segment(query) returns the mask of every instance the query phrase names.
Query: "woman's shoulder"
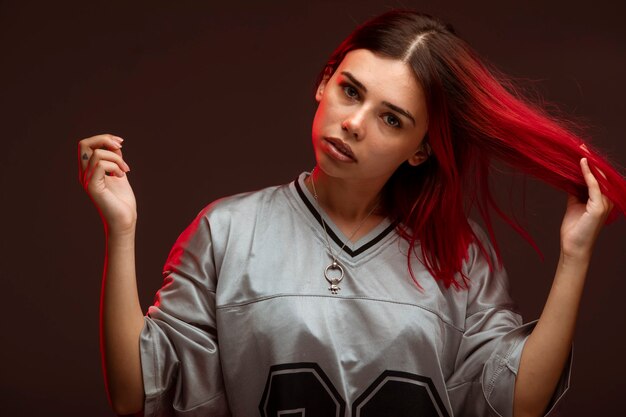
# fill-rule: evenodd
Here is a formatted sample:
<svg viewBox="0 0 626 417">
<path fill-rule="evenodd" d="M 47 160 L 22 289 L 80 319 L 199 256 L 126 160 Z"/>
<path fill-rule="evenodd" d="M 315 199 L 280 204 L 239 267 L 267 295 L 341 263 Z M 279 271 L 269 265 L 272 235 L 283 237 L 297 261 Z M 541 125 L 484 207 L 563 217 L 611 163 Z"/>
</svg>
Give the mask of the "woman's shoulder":
<svg viewBox="0 0 626 417">
<path fill-rule="evenodd" d="M 516 311 L 517 307 L 510 297 L 510 287 L 506 270 L 498 255 L 491 237 L 480 224 L 475 221 L 467 219 L 474 233 L 475 238 L 468 248 L 468 255 L 465 264 L 465 272 L 468 278 L 468 304 L 472 306 L 468 310 L 468 314 L 473 313 L 475 309 L 481 309 L 487 306 L 499 306 Z"/>
<path fill-rule="evenodd" d="M 468 260 L 473 261 L 477 257 L 486 256 L 491 260 L 496 260 L 497 258 L 495 251 L 494 245 L 491 238 L 481 225 L 473 219 L 467 218 L 468 222 L 474 235 L 474 240 L 470 244 L 468 250 Z"/>
</svg>

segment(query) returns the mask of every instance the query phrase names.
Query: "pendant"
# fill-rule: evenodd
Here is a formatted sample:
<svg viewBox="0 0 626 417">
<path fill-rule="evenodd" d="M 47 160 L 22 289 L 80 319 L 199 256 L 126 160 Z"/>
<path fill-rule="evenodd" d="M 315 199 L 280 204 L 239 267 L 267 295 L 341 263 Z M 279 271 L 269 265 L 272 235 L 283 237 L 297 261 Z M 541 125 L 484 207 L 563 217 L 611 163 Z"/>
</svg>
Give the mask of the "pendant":
<svg viewBox="0 0 626 417">
<path fill-rule="evenodd" d="M 326 267 L 324 273 L 325 279 L 329 282 L 330 286 L 329 289 L 332 294 L 337 294 L 340 289 L 341 289 L 338 284 L 341 282 L 344 276 L 344 271 L 342 266 L 334 259 L 333 262 Z M 337 278 L 333 278 L 329 277 L 329 270 L 337 270 L 340 272 L 340 276 Z"/>
</svg>

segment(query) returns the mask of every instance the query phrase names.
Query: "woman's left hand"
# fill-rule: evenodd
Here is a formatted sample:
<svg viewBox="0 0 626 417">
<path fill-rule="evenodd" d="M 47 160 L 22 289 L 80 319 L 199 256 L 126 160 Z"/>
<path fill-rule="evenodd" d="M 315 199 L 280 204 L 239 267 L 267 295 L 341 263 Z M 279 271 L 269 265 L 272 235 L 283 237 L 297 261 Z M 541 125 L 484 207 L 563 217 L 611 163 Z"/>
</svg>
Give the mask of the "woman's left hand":
<svg viewBox="0 0 626 417">
<path fill-rule="evenodd" d="M 601 192 L 600 186 L 590 169 L 586 157 L 579 162 L 588 190 L 589 199 L 585 202 L 572 195 L 568 196 L 567 207 L 561 227 L 561 254 L 551 289 L 540 317 L 524 346 L 515 383 L 514 400 L 514 415 L 542 415 L 554 393 L 570 353 L 581 298 L 593 248 L 598 235 L 613 207 L 613 203 Z"/>
<path fill-rule="evenodd" d="M 596 240 L 599 233 L 614 205 L 601 191 L 599 184 L 590 169 L 586 158 L 582 158 L 580 162 L 583 175 L 588 188 L 589 197 L 586 203 L 572 195 L 568 195 L 567 207 L 561 227 L 561 249 L 563 257 L 589 260 Z"/>
</svg>

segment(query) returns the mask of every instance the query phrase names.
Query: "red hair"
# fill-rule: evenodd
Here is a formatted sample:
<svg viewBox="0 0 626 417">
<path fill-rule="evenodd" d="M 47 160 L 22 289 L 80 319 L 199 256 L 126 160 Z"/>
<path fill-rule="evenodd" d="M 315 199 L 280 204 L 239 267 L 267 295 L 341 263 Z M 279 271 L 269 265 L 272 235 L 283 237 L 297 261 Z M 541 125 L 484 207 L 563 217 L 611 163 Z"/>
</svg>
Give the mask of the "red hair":
<svg viewBox="0 0 626 417">
<path fill-rule="evenodd" d="M 383 192 L 385 207 L 389 216 L 399 221 L 398 231 L 410 244 L 407 259 L 411 275 L 418 285 L 411 268 L 411 258 L 419 245 L 424 265 L 434 277 L 448 286 L 464 287 L 468 278 L 462 273 L 462 266 L 467 257 L 469 244 L 476 241 L 481 251 L 487 252 L 470 225 L 467 216 L 472 207 L 476 206 L 485 224 L 499 263 L 501 259 L 491 220 L 492 209 L 518 232 L 539 252 L 531 237 L 521 226 L 498 207 L 489 186 L 489 179 L 493 159 L 498 159 L 516 169 L 586 201 L 587 189 L 579 164 L 581 158 L 586 157 L 603 193 L 616 204 L 607 222 L 626 212 L 626 182 L 620 173 L 574 131 L 581 129 L 574 123 L 548 113 L 519 92 L 511 79 L 486 64 L 470 46 L 456 35 L 452 27 L 429 15 L 410 11 L 394 10 L 379 16 L 357 27 L 333 53 L 320 75 L 317 84 L 326 76 L 334 72 L 348 52 L 355 49 L 367 49 L 380 55 L 405 61 L 413 70 L 425 93 L 429 122 L 428 131 L 424 139 L 432 151 L 427 161 L 416 167 L 406 163 L 399 167 L 386 184 Z"/>
</svg>

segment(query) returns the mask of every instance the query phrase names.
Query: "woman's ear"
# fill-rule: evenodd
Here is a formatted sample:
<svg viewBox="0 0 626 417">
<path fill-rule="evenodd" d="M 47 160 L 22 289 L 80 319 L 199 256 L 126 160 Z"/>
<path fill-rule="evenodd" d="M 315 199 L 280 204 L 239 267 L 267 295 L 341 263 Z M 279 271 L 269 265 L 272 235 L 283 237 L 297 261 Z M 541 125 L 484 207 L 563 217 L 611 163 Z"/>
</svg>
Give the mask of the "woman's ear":
<svg viewBox="0 0 626 417">
<path fill-rule="evenodd" d="M 406 161 L 412 166 L 417 166 L 427 160 L 431 153 L 431 149 L 428 144 L 423 142 L 419 149 Z"/>
<path fill-rule="evenodd" d="M 319 84 L 317 89 L 316 92 L 315 98 L 317 102 L 320 102 L 323 96 L 324 91 L 329 79 L 331 78 L 333 70 L 331 66 L 326 66 L 325 68 L 323 77 Z"/>
</svg>

